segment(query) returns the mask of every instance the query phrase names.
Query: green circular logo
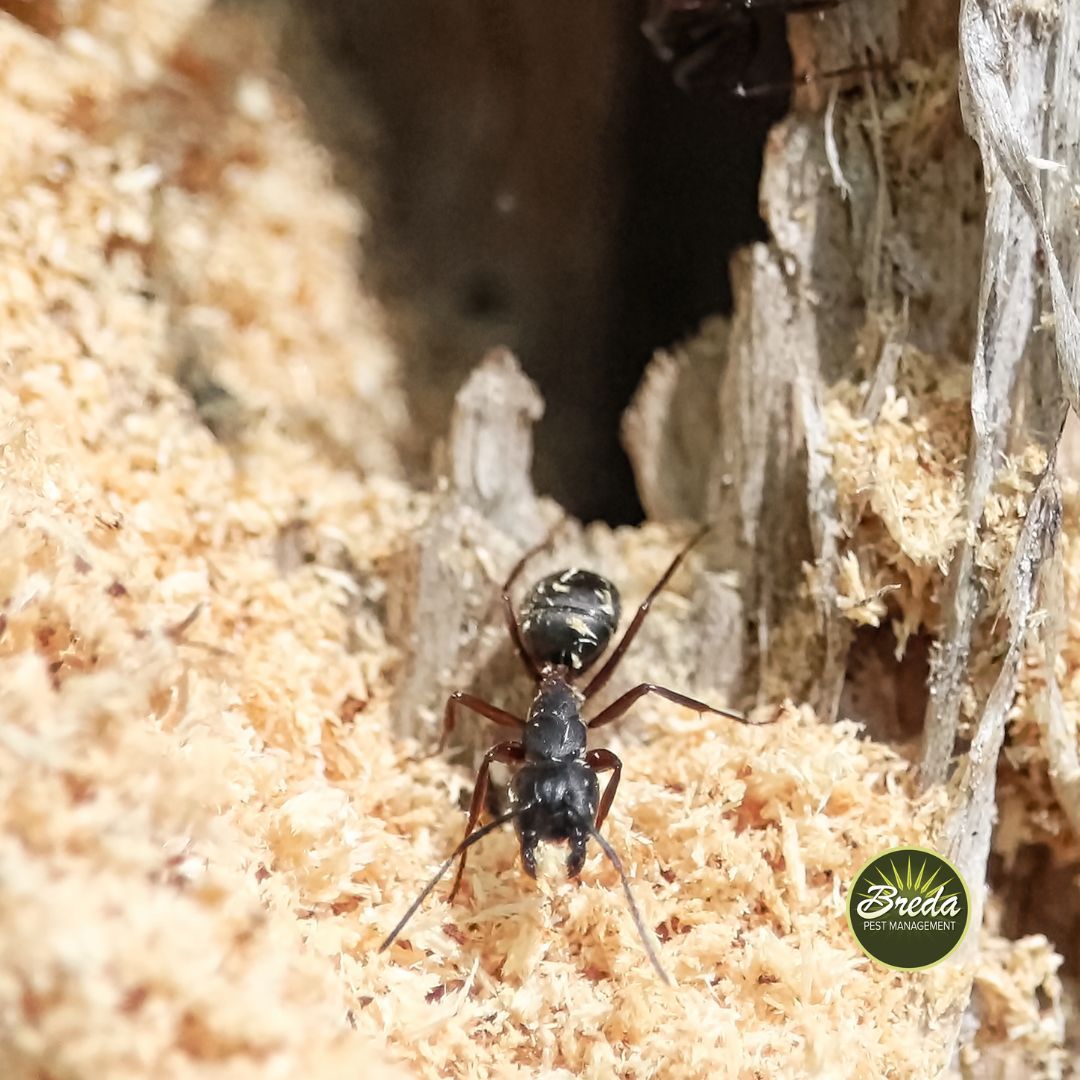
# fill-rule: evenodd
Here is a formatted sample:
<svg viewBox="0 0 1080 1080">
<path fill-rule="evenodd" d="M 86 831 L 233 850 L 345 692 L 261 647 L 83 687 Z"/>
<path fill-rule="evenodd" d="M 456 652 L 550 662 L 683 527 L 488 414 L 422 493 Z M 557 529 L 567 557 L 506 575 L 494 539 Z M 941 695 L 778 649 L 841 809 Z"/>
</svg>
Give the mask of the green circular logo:
<svg viewBox="0 0 1080 1080">
<path fill-rule="evenodd" d="M 857 875 L 848 893 L 847 908 L 848 920 L 858 944 L 869 957 L 888 967 L 903 970 L 917 970 L 931 967 L 946 958 L 962 941 L 968 927 L 970 904 L 967 887 L 957 869 L 935 852 L 922 848 L 903 846 L 888 850 L 871 859 Z"/>
</svg>

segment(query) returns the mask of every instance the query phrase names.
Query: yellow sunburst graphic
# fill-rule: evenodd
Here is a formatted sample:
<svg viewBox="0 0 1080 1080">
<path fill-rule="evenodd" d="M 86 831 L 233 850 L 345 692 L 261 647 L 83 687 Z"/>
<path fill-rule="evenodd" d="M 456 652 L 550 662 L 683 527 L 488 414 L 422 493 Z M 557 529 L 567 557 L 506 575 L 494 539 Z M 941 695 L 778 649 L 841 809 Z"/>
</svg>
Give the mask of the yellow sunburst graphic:
<svg viewBox="0 0 1080 1080">
<path fill-rule="evenodd" d="M 928 861 L 925 857 L 913 877 L 912 857 L 909 853 L 907 860 L 906 875 L 902 874 L 893 859 L 888 860 L 893 876 L 892 880 L 879 865 L 874 868 L 886 886 L 897 888 L 899 892 L 908 896 L 929 895 L 941 868 L 938 867 L 923 881 Z M 954 878 L 950 877 L 942 881 L 938 887 L 944 889 L 954 882 Z M 943 892 L 940 899 L 944 900 L 959 896 L 958 892 L 947 893 Z M 868 892 L 857 894 L 868 899 L 873 899 L 873 895 Z"/>
</svg>

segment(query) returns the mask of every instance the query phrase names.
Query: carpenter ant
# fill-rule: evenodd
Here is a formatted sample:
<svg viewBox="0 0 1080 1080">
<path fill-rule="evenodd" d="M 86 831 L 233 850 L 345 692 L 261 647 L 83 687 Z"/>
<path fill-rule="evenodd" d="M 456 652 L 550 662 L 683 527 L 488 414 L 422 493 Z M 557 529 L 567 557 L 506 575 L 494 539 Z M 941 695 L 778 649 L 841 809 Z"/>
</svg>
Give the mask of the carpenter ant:
<svg viewBox="0 0 1080 1080">
<path fill-rule="evenodd" d="M 786 90 L 807 78 L 747 86 L 746 79 L 761 51 L 764 20 L 788 14 L 814 13 L 838 6 L 843 0 L 650 0 L 649 14 L 641 29 L 659 58 L 670 65 L 675 83 L 685 92 L 709 85 L 738 98 L 760 97 Z M 854 65 L 839 70 L 822 73 L 819 78 L 838 77 L 870 69 L 864 65 Z"/>
<path fill-rule="evenodd" d="M 608 682 L 642 625 L 656 596 L 667 584 L 691 548 L 707 533 L 705 528 L 680 550 L 640 607 L 609 659 L 580 691 L 574 684 L 601 656 L 618 627 L 620 600 L 615 585 L 595 573 L 573 568 L 544 577 L 527 593 L 519 623 L 509 593 L 529 559 L 547 545 L 546 540 L 528 553 L 516 564 L 502 590 L 507 627 L 519 656 L 538 686 L 525 720 L 470 694 L 456 691 L 448 699 L 444 715 L 442 747 L 455 724 L 458 707 L 465 707 L 500 725 L 517 729 L 521 740 L 501 742 L 488 750 L 478 771 L 464 837 L 380 946 L 382 952 L 392 943 L 457 858 L 461 860 L 447 900 L 453 901 L 460 885 L 469 848 L 504 823 L 515 822 L 524 870 L 536 877 L 535 853 L 539 841 L 568 841 L 567 874 L 578 878 L 584 863 L 588 838 L 595 840 L 619 874 L 630 911 L 650 961 L 664 982 L 670 982 L 650 941 L 618 855 L 599 831 L 611 807 L 621 774 L 622 762 L 609 749 L 586 749 L 587 732 L 620 718 L 642 697 L 652 693 L 699 713 L 710 712 L 749 724 L 741 713 L 712 706 L 651 682 L 637 685 L 587 721 L 581 707 Z M 510 786 L 511 809 L 476 831 L 488 788 L 489 767 L 494 761 L 516 767 Z M 601 797 L 597 773 L 611 772 Z"/>
</svg>

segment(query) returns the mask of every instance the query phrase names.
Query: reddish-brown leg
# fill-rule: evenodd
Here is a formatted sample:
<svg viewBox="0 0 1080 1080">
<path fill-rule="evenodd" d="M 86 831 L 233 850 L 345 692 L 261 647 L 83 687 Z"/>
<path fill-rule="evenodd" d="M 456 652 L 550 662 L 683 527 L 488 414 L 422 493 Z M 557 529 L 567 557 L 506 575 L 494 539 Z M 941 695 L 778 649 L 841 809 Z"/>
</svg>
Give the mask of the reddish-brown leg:
<svg viewBox="0 0 1080 1080">
<path fill-rule="evenodd" d="M 445 747 L 456 724 L 458 706 L 467 708 L 502 726 L 513 727 L 520 731 L 524 729 L 525 721 L 504 710 L 493 705 L 474 695 L 460 691 L 452 693 L 448 698 L 443 717 L 443 729 L 437 752 L 441 752 Z"/>
<path fill-rule="evenodd" d="M 586 755 L 586 764 L 596 772 L 611 770 L 612 774 L 606 785 L 598 806 L 595 823 L 597 829 L 601 828 L 613 802 L 621 775 L 622 764 L 620 759 L 610 750 L 601 748 L 589 751 Z"/>
<path fill-rule="evenodd" d="M 503 586 L 502 595 L 504 609 L 508 630 L 514 645 L 523 663 L 534 679 L 539 679 L 539 671 L 534 660 L 529 653 L 522 638 L 518 621 L 513 606 L 510 594 L 511 588 L 529 561 L 538 553 L 548 547 L 565 519 L 563 517 L 548 533 L 543 540 L 525 553 L 514 566 Z"/>
<path fill-rule="evenodd" d="M 617 719 L 623 715 L 643 696 L 652 693 L 699 713 L 707 712 L 725 716 L 742 723 L 749 723 L 743 714 L 733 710 L 717 708 L 667 688 L 649 683 L 643 683 L 628 691 L 589 721 L 587 725 L 590 729 L 600 727 Z"/>
<path fill-rule="evenodd" d="M 633 620 L 620 641 L 604 665 L 583 690 L 583 696 L 588 699 L 603 687 L 614 673 L 624 654 L 636 636 L 648 613 L 652 603 L 672 577 L 687 554 L 709 531 L 709 527 L 705 527 L 698 532 L 678 553 L 640 606 Z"/>
<path fill-rule="evenodd" d="M 488 777 L 490 764 L 495 761 L 505 764 L 521 764 L 524 760 L 524 749 L 519 742 L 503 742 L 492 747 L 485 755 L 478 771 L 465 832 L 462 843 L 469 838 L 476 826 L 484 806 L 488 785 Z M 467 860 L 468 850 L 464 850 L 461 855 L 459 866 L 451 889 L 448 895 L 448 902 L 452 902 L 460 885 Z"/>
</svg>

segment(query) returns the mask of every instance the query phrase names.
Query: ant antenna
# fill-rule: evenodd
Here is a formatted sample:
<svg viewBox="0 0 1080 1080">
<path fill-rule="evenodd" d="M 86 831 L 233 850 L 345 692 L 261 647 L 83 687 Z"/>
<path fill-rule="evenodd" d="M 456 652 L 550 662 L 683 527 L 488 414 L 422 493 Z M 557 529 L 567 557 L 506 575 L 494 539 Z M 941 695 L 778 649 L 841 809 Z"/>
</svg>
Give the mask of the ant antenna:
<svg viewBox="0 0 1080 1080">
<path fill-rule="evenodd" d="M 633 896 L 627 877 L 617 853 L 592 822 L 581 819 L 591 837 L 596 841 L 619 874 L 623 890 L 635 925 L 649 959 L 657 973 L 666 985 L 672 985 L 672 981 L 661 964 L 659 957 L 646 932 L 644 922 Z"/>
<path fill-rule="evenodd" d="M 530 803 L 515 808 L 500 816 L 474 832 L 460 843 L 454 851 L 445 861 L 412 904 L 398 923 L 380 945 L 378 951 L 383 952 L 390 946 L 456 860 L 463 852 L 498 828 L 515 818 L 534 809 L 535 804 Z"/>
<path fill-rule="evenodd" d="M 729 92 L 733 97 L 743 100 L 750 100 L 773 95 L 783 91 L 790 91 L 835 79 L 839 79 L 858 74 L 868 74 L 887 73 L 890 69 L 886 62 L 855 63 L 834 69 L 822 71 L 808 71 L 777 82 L 761 83 L 746 87 L 741 81 L 730 87 Z M 689 91 L 690 87 L 677 83 L 685 91 Z"/>
</svg>

